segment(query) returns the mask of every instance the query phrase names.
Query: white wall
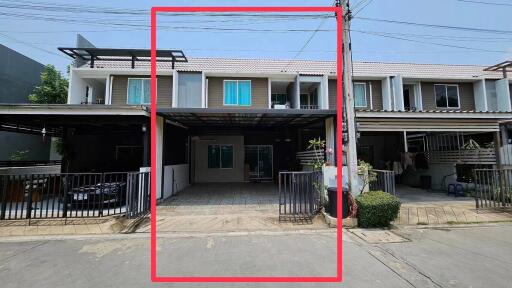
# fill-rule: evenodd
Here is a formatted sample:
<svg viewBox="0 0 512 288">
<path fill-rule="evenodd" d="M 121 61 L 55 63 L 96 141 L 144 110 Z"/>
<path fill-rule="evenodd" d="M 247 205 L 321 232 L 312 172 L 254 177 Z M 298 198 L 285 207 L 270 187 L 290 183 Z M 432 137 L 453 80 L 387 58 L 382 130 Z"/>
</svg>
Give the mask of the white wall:
<svg viewBox="0 0 512 288">
<path fill-rule="evenodd" d="M 89 96 L 89 100 L 88 98 L 89 103 L 96 103 L 96 100 L 101 99 L 105 100 L 105 85 L 96 80 L 92 79 L 86 79 L 85 83 L 86 81 L 87 85 L 89 85 L 91 90 Z"/>
<path fill-rule="evenodd" d="M 164 186 L 163 197 L 164 199 L 173 195 L 175 195 L 190 185 L 189 180 L 189 164 L 181 164 L 179 165 L 171 165 L 165 166 L 164 171 Z"/>
<path fill-rule="evenodd" d="M 87 83 L 79 76 L 78 76 L 76 71 L 71 69 L 69 81 L 68 100 L 68 104 L 79 104 L 85 100 L 85 95 Z"/>
<path fill-rule="evenodd" d="M 216 182 L 244 182 L 244 171 L 245 151 L 244 140 L 243 136 L 231 136 L 209 135 L 204 136 L 199 136 L 199 139 L 193 139 L 195 148 L 194 167 L 195 171 L 194 176 L 195 183 Z M 208 169 L 208 144 L 217 144 L 219 145 L 228 144 L 233 144 L 233 169 Z"/>
</svg>

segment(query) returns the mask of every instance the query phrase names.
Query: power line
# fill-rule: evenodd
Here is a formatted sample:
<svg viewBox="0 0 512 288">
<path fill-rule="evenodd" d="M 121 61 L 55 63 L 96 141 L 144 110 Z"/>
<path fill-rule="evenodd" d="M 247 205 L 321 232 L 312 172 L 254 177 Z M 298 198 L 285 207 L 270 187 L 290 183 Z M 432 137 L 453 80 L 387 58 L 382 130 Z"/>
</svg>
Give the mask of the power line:
<svg viewBox="0 0 512 288">
<path fill-rule="evenodd" d="M 469 3 L 476 4 L 480 4 L 496 6 L 512 6 L 512 4 L 508 3 L 492 2 L 483 1 L 469 0 L 458 0 L 456 1 Z"/>
<path fill-rule="evenodd" d="M 322 19 L 321 21 L 315 30 L 306 41 L 299 51 L 296 54 L 293 58 L 293 59 L 288 62 L 284 69 L 285 70 L 291 65 L 292 61 L 296 60 L 304 50 L 307 47 L 314 37 L 324 23 L 326 19 Z"/>
<path fill-rule="evenodd" d="M 424 38 L 429 39 L 435 39 L 455 41 L 462 42 L 471 42 L 478 41 L 484 43 L 503 43 L 503 42 L 507 43 L 512 41 L 512 37 L 486 37 L 468 36 L 450 35 L 428 34 L 406 33 L 394 32 L 380 31 L 376 31 L 364 30 L 364 32 L 388 35 L 403 36 L 408 36 Z"/>
<path fill-rule="evenodd" d="M 369 21 L 389 23 L 424 27 L 444 29 L 457 30 L 476 32 L 486 33 L 505 34 L 512 34 L 512 30 L 506 30 L 488 29 L 469 27 L 457 26 L 441 25 L 433 24 L 421 23 L 402 21 L 383 19 L 364 17 L 357 17 L 356 19 Z"/>
<path fill-rule="evenodd" d="M 3 8 L 25 10 L 38 10 L 55 12 L 78 13 L 109 14 L 137 16 L 148 16 L 150 13 L 150 9 L 142 9 L 116 8 L 104 6 L 76 5 L 72 5 L 68 4 L 62 5 L 47 2 L 17 1 L 2 0 L 0 6 Z M 207 12 L 201 13 L 162 13 L 161 16 L 179 17 L 182 16 L 196 16 L 201 15 L 208 16 L 221 17 L 230 16 L 234 17 L 281 18 L 300 17 L 305 18 L 332 17 L 330 14 L 317 12 L 305 14 L 303 13 L 289 13 L 285 14 L 273 13 L 230 13 L 232 12 L 220 13 Z"/>
<path fill-rule="evenodd" d="M 498 53 L 506 53 L 506 51 L 500 50 L 493 50 L 477 48 L 470 47 L 457 45 L 445 44 L 441 43 L 424 41 L 393 36 L 383 34 L 367 32 L 359 30 L 352 30 L 352 31 L 365 34 L 383 37 L 412 42 L 426 44 L 440 46 L 454 48 L 483 52 Z"/>
<path fill-rule="evenodd" d="M 46 53 L 58 56 L 67 59 L 64 55 L 48 50 L 34 45 L 18 39 L 4 34 L 0 32 L 0 36 L 9 39 L 13 41 L 30 47 L 41 51 Z"/>
<path fill-rule="evenodd" d="M 353 13 L 352 17 L 354 17 L 362 11 L 369 5 L 374 1 L 372 0 L 368 0 L 364 6 L 363 6 L 358 10 L 354 12 Z"/>
</svg>

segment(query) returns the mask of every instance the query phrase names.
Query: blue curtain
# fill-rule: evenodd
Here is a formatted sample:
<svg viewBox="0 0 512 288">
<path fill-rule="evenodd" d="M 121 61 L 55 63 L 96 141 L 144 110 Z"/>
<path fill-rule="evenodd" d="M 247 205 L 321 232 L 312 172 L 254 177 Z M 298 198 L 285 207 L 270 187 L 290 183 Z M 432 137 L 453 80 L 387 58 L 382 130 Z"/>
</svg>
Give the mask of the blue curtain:
<svg viewBox="0 0 512 288">
<path fill-rule="evenodd" d="M 244 106 L 250 106 L 251 104 L 251 82 L 249 81 L 239 81 L 238 84 L 238 89 L 239 105 Z"/>
<path fill-rule="evenodd" d="M 128 99 L 127 104 L 136 105 L 140 104 L 141 103 L 142 89 L 142 83 L 141 79 L 128 79 Z"/>
<path fill-rule="evenodd" d="M 237 97 L 237 82 L 235 81 L 225 81 L 224 84 L 224 105 L 236 105 L 238 104 Z"/>
</svg>

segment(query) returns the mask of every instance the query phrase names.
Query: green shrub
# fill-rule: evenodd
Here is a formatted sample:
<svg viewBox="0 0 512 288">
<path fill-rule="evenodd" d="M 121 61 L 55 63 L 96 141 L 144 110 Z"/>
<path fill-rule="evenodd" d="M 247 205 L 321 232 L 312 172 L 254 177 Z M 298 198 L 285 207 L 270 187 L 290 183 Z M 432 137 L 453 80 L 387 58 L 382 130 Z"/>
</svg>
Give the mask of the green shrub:
<svg viewBox="0 0 512 288">
<path fill-rule="evenodd" d="M 356 198 L 357 208 L 357 214 L 359 226 L 364 227 L 387 227 L 398 215 L 401 203 L 398 198 L 388 193 L 380 191 L 374 191 L 370 192 L 367 192 L 360 195 Z"/>
</svg>

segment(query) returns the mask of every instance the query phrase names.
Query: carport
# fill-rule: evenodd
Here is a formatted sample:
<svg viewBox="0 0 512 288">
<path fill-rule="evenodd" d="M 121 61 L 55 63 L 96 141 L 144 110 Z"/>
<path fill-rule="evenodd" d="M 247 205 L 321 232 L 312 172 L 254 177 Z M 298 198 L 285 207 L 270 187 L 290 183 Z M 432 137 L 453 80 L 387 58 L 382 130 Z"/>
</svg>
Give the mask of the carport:
<svg viewBox="0 0 512 288">
<path fill-rule="evenodd" d="M 248 109 L 238 108 L 226 109 L 180 108 L 159 108 L 157 112 L 163 119 L 163 168 L 164 172 L 163 197 L 160 209 L 176 216 L 185 213 L 233 215 L 243 213 L 247 216 L 252 214 L 278 216 L 279 196 L 277 183 L 279 171 L 301 171 L 303 168 L 297 156 L 298 152 L 307 150 L 308 140 L 319 137 L 325 140 L 326 132 L 326 119 L 335 118 L 336 110 L 260 109 Z M 217 151 L 220 151 L 220 162 L 214 158 Z"/>
<path fill-rule="evenodd" d="M 43 105 L 15 104 L 0 105 L 0 130 L 41 136 L 42 141 L 50 141 L 51 136 L 63 139 L 64 151 L 62 172 L 106 172 L 137 171 L 142 167 L 149 167 L 149 115 L 145 108 L 140 106 L 68 105 L 59 105 L 55 104 Z"/>
</svg>

